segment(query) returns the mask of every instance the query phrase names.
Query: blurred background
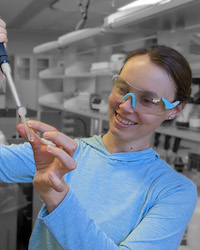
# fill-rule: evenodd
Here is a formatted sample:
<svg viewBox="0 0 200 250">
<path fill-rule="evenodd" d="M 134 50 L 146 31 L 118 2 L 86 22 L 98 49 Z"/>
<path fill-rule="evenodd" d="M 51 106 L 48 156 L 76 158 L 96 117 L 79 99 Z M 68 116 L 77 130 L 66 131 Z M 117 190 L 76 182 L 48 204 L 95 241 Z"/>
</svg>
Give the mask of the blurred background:
<svg viewBox="0 0 200 250">
<path fill-rule="evenodd" d="M 200 13 L 200 0 L 151 0 L 147 1 L 139 0 L 19 0 L 0 0 L 0 15 L 7 25 L 8 37 L 7 50 L 12 70 L 12 74 L 22 105 L 26 107 L 28 111 L 27 116 L 31 119 L 36 119 L 51 124 L 64 133 L 72 137 L 86 137 L 106 132 L 108 128 L 107 106 L 107 99 L 112 86 L 112 76 L 118 73 L 127 54 L 134 49 L 145 47 L 155 44 L 162 44 L 172 47 L 182 53 L 188 61 L 191 67 L 193 76 L 192 83 L 192 94 L 181 115 L 174 121 L 162 124 L 157 130 L 152 141 L 152 147 L 177 171 L 187 176 L 194 181 L 199 189 L 200 177 Z M 33 190 L 32 184 L 0 184 L 0 223 L 5 226 L 0 229 L 1 250 L 22 250 L 27 248 L 29 238 L 41 203 Z M 0 144 L 20 143 L 24 141 L 16 132 L 16 125 L 18 121 L 15 102 L 5 78 L 0 87 Z M 199 249 L 198 233 L 200 229 L 200 205 L 198 201 L 196 210 L 183 238 L 180 249 L 191 250 Z"/>
</svg>

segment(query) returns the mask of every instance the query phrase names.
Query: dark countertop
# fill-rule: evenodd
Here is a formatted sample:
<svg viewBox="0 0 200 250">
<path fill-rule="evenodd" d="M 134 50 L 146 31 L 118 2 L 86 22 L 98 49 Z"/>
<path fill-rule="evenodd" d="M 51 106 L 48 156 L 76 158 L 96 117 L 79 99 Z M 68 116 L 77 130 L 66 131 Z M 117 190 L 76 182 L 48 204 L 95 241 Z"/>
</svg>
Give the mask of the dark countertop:
<svg viewBox="0 0 200 250">
<path fill-rule="evenodd" d="M 0 117 L 16 117 L 16 109 L 0 109 Z M 37 117 L 37 111 L 33 110 L 27 109 L 27 115 L 25 116 L 30 117 Z"/>
</svg>

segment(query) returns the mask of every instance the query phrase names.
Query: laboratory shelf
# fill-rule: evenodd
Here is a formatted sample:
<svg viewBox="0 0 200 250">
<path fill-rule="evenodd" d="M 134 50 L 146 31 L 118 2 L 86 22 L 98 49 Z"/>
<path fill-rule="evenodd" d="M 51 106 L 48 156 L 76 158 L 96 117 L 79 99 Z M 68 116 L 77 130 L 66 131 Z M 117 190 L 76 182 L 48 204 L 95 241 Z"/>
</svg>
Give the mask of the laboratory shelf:
<svg viewBox="0 0 200 250">
<path fill-rule="evenodd" d="M 82 115 L 88 117 L 92 119 L 96 119 L 103 120 L 107 121 L 108 119 L 108 118 L 107 114 L 102 114 L 97 111 L 90 110 L 80 109 L 64 108 L 64 110 L 75 114 Z"/>
<path fill-rule="evenodd" d="M 108 119 L 107 115 L 106 114 L 102 114 L 97 111 L 82 109 L 65 108 L 64 107 L 62 103 L 49 102 L 41 100 L 39 101 L 39 105 L 44 106 L 46 107 L 60 110 L 65 111 L 76 114 L 81 115 L 88 117 L 92 119 L 96 119 L 103 120 L 107 121 Z"/>
<path fill-rule="evenodd" d="M 105 70 L 107 71 L 103 71 L 87 72 L 82 72 L 74 74 L 69 74 L 64 77 L 68 78 L 74 78 L 89 77 L 104 76 L 110 76 L 108 75 L 112 76 L 114 74 L 109 70 Z"/>
<path fill-rule="evenodd" d="M 39 76 L 40 79 L 63 79 L 67 77 L 64 75 L 46 75 L 44 76 Z"/>
<path fill-rule="evenodd" d="M 63 110 L 63 103 L 49 102 L 41 100 L 37 102 L 40 104 L 38 105 L 44 106 L 50 108 L 61 110 Z"/>
<path fill-rule="evenodd" d="M 200 130 L 194 130 L 187 128 L 178 128 L 174 126 L 176 125 L 171 125 L 167 126 L 168 125 L 164 126 L 160 126 L 160 127 L 156 129 L 156 132 L 167 135 L 169 135 L 183 139 L 191 141 L 200 143 Z"/>
<path fill-rule="evenodd" d="M 101 76 L 111 76 L 114 74 L 110 71 L 98 71 L 94 72 L 82 72 L 73 74 L 61 75 L 49 75 L 51 74 L 47 75 L 47 74 L 44 76 L 40 76 L 40 79 L 59 79 L 76 78 L 83 78 Z"/>
</svg>

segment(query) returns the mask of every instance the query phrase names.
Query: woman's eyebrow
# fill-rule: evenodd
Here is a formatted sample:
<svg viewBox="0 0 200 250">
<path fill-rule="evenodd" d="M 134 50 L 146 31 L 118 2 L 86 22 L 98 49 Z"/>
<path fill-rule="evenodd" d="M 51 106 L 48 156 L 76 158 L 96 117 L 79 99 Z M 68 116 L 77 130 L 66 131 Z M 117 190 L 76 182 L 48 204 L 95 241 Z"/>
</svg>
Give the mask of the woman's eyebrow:
<svg viewBox="0 0 200 250">
<path fill-rule="evenodd" d="M 160 98 L 158 94 L 155 92 L 147 90 L 140 88 L 137 87 L 133 85 L 133 86 L 128 82 L 124 81 L 124 82 L 134 89 L 134 88 L 142 91 L 148 94 L 150 94 L 156 97 Z"/>
</svg>

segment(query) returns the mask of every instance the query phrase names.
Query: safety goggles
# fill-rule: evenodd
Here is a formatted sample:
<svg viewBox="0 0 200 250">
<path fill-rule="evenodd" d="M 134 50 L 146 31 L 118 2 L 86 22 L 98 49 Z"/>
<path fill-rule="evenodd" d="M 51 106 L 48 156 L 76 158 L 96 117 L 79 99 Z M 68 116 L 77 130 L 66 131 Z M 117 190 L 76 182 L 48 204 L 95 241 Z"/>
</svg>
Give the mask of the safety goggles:
<svg viewBox="0 0 200 250">
<path fill-rule="evenodd" d="M 180 102 L 181 101 L 176 101 L 172 103 L 171 103 L 164 98 L 162 96 L 162 98 L 153 93 L 149 91 L 144 90 L 134 86 L 124 80 L 120 77 L 116 75 L 113 79 L 113 84 L 114 84 L 112 92 L 114 97 L 118 102 L 122 102 L 128 100 L 126 99 L 131 99 L 131 104 L 135 111 L 141 113 L 145 114 L 162 115 L 166 109 L 168 109 L 166 110 L 172 109 L 177 106 Z"/>
</svg>

